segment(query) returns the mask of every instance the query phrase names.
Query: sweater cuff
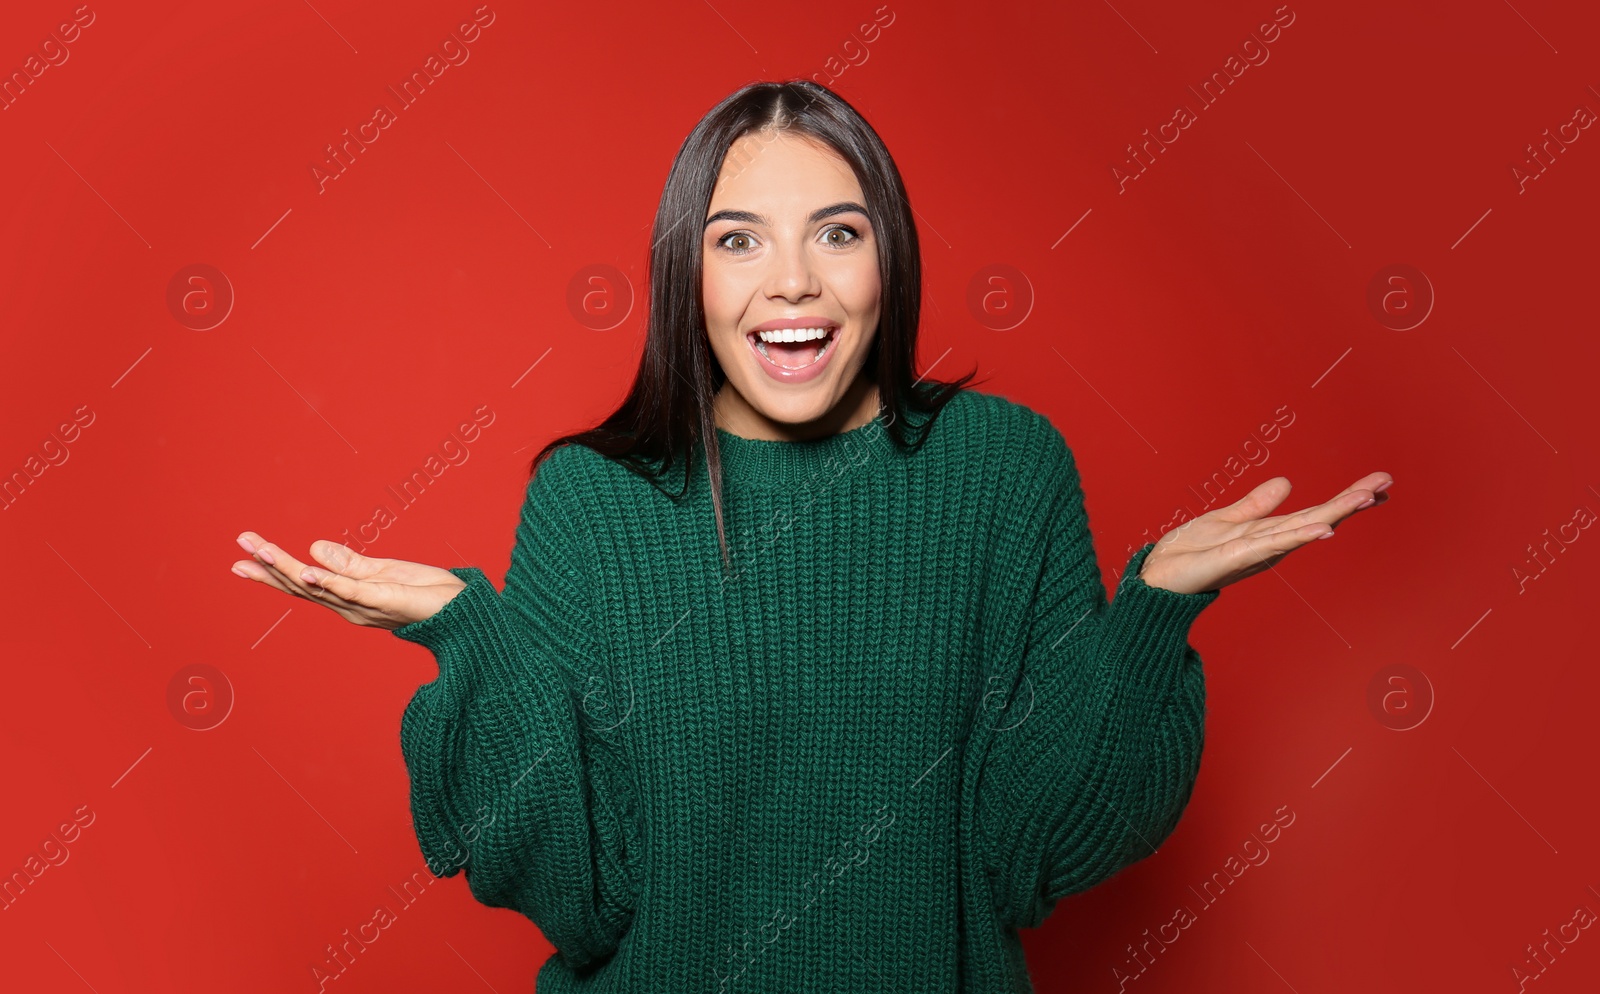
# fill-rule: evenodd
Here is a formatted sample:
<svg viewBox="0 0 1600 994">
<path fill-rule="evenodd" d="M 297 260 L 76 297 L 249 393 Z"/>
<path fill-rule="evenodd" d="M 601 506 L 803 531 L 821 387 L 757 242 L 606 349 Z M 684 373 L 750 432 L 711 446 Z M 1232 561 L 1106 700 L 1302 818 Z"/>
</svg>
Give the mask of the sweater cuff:
<svg viewBox="0 0 1600 994">
<path fill-rule="evenodd" d="M 1147 584 L 1138 574 L 1155 543 L 1147 543 L 1132 556 L 1108 611 L 1105 647 L 1113 645 L 1129 667 L 1135 686 L 1166 694 L 1178 689 L 1181 666 L 1186 657 L 1189 629 L 1202 611 L 1220 597 L 1221 590 L 1181 593 Z"/>
<path fill-rule="evenodd" d="M 393 629 L 394 636 L 430 649 L 439 664 L 439 675 L 435 683 L 452 689 L 454 700 L 462 701 L 482 693 L 490 693 L 511 687 L 526 674 L 527 664 L 520 651 L 525 645 L 525 634 L 507 614 L 500 594 L 479 567 L 458 567 L 447 570 L 467 584 L 433 616 Z"/>
</svg>

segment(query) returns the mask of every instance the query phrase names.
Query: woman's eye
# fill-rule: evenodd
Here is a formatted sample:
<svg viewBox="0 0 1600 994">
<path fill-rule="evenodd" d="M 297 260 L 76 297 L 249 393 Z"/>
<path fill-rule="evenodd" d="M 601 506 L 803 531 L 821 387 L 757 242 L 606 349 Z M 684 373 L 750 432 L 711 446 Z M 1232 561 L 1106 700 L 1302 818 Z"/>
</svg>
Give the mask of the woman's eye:
<svg viewBox="0 0 1600 994">
<path fill-rule="evenodd" d="M 737 255 L 746 254 L 752 250 L 753 238 L 744 232 L 731 232 L 718 240 L 717 245 L 732 254 Z M 845 225 L 841 225 L 828 229 L 822 236 L 829 245 L 836 247 L 848 246 L 859 240 L 861 236 L 855 229 Z M 847 234 L 848 238 L 834 239 L 834 234 Z"/>
<path fill-rule="evenodd" d="M 842 225 L 831 229 L 825 233 L 825 238 L 829 237 L 837 233 L 849 234 L 850 238 L 846 240 L 838 241 L 834 241 L 830 244 L 839 245 L 847 245 L 852 243 L 860 238 L 859 234 L 855 229 Z"/>
</svg>

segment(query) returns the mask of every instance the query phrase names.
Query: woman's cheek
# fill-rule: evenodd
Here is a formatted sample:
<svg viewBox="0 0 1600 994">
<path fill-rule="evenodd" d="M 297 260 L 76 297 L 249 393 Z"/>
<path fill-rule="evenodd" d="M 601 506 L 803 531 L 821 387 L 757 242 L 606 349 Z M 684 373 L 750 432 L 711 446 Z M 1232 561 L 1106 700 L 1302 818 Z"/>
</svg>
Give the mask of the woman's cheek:
<svg viewBox="0 0 1600 994">
<path fill-rule="evenodd" d="M 702 287 L 702 300 L 708 329 L 716 338 L 726 338 L 729 332 L 730 322 L 725 319 L 724 314 L 727 296 L 721 281 L 709 272 Z"/>
<path fill-rule="evenodd" d="M 863 348 L 867 338 L 876 326 L 877 297 L 875 291 L 863 282 L 848 286 L 837 286 L 835 290 L 839 297 L 839 301 Z"/>
<path fill-rule="evenodd" d="M 852 260 L 854 264 L 840 276 L 839 291 L 846 306 L 853 316 L 865 316 L 876 308 L 881 288 L 881 279 L 878 271 L 876 258 L 863 256 L 862 261 Z"/>
</svg>

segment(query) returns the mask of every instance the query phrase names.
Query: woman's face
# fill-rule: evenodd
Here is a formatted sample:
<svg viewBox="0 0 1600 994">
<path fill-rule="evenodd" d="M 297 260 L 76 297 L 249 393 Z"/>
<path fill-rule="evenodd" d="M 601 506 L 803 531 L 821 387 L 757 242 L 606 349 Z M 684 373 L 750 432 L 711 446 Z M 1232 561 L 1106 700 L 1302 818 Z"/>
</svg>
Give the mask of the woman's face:
<svg viewBox="0 0 1600 994">
<path fill-rule="evenodd" d="M 736 434 L 759 438 L 792 438 L 834 433 L 867 421 L 877 409 L 876 391 L 860 374 L 878 326 L 881 284 L 875 236 L 865 211 L 864 195 L 849 165 L 835 151 L 805 138 L 779 130 L 754 135 L 734 144 L 726 158 L 709 206 L 703 237 L 703 299 L 710 345 L 727 378 L 717 400 L 719 423 Z"/>
</svg>

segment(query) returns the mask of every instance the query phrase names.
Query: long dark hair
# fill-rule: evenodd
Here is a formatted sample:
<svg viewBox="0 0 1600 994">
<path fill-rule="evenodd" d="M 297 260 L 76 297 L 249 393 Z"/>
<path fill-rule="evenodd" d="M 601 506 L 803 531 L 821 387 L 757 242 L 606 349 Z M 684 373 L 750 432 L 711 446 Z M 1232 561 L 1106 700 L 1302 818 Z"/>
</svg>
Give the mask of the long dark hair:
<svg viewBox="0 0 1600 994">
<path fill-rule="evenodd" d="M 770 129 L 803 135 L 831 147 L 849 163 L 861 187 L 877 245 L 882 292 L 879 323 L 861 373 L 876 381 L 889 436 L 903 449 L 919 449 L 938 411 L 976 375 L 976 369 L 951 383 L 916 377 L 914 368 L 922 286 L 920 250 L 911 207 L 899 171 L 880 137 L 857 111 L 834 91 L 805 78 L 782 82 L 759 81 L 738 89 L 707 113 L 685 139 L 669 172 L 654 222 L 649 259 L 649 311 L 646 341 L 634 381 L 623 403 L 596 428 L 554 438 L 531 461 L 530 478 L 550 453 L 563 444 L 578 443 L 620 462 L 658 486 L 676 461 L 684 462 L 684 490 L 695 462 L 690 453 L 703 446 L 724 565 L 729 562 L 721 498 L 721 470 L 712 403 L 726 377 L 708 343 L 702 299 L 702 226 L 729 148 L 746 136 Z"/>
</svg>

